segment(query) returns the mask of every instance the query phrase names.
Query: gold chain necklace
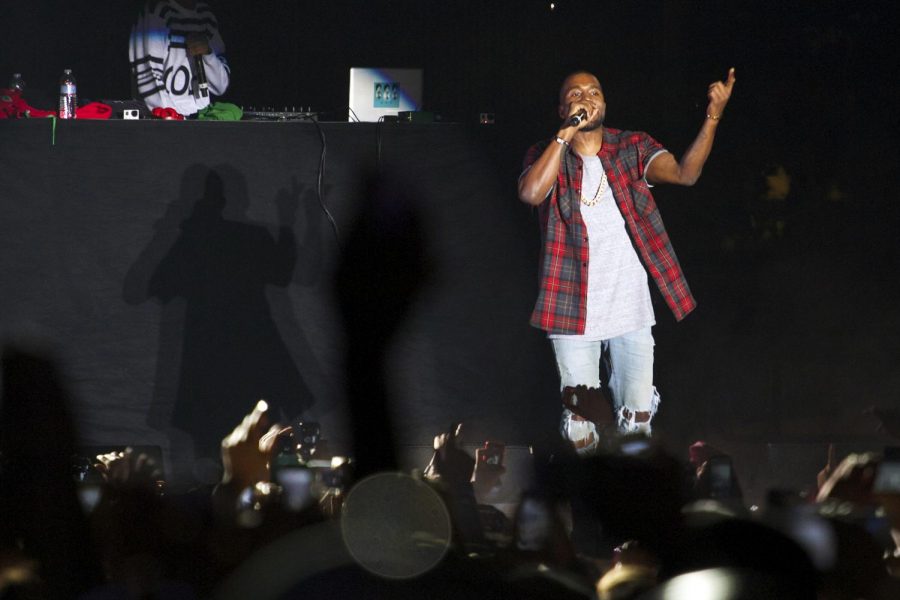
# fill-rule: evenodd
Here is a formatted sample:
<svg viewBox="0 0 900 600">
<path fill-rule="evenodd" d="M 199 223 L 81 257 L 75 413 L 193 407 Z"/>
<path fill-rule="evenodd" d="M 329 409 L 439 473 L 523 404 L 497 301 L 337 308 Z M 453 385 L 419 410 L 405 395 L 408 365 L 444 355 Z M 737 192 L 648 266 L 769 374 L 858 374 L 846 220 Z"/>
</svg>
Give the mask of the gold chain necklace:
<svg viewBox="0 0 900 600">
<path fill-rule="evenodd" d="M 602 191 L 604 191 L 607 183 L 607 178 L 604 172 L 601 169 L 601 180 L 593 197 L 589 201 L 582 193 L 581 200 L 581 204 L 585 206 L 591 207 L 595 205 L 598 201 L 600 197 Z"/>
</svg>

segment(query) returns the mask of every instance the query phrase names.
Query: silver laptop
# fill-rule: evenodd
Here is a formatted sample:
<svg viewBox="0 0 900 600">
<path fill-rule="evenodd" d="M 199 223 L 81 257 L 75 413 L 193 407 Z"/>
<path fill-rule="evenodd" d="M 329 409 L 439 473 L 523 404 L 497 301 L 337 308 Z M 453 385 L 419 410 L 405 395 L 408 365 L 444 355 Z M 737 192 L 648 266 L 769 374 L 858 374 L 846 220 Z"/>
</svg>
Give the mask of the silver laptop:
<svg viewBox="0 0 900 600">
<path fill-rule="evenodd" d="M 422 100 L 423 70 L 406 68 L 351 68 L 349 88 L 349 121 L 377 122 L 382 117 L 391 115 L 395 116 L 401 111 L 414 111 L 420 109 Z"/>
</svg>

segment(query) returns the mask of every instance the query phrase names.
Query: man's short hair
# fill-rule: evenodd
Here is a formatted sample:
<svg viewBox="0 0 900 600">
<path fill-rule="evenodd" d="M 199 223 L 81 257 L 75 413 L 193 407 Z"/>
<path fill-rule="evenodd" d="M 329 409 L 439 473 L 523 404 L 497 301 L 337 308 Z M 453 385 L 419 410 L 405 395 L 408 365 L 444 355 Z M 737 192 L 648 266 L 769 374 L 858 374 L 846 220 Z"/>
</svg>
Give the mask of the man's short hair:
<svg viewBox="0 0 900 600">
<path fill-rule="evenodd" d="M 601 90 L 603 89 L 598 77 L 594 73 L 589 70 L 585 69 L 576 69 L 569 72 L 561 81 L 559 85 L 558 100 L 561 105 L 562 103 L 563 91 L 563 87 L 566 81 L 570 78 L 576 75 L 582 74 L 586 74 L 592 76 L 597 80 Z"/>
</svg>

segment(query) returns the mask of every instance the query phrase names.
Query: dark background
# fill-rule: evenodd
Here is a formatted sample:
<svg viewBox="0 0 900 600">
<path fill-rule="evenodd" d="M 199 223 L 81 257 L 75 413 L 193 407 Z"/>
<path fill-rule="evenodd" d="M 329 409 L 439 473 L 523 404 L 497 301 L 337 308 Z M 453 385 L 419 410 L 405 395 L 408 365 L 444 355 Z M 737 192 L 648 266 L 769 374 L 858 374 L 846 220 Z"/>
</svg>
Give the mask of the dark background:
<svg viewBox="0 0 900 600">
<path fill-rule="evenodd" d="M 422 67 L 425 71 L 424 108 L 473 130 L 469 141 L 492 191 L 484 196 L 513 246 L 473 244 L 466 261 L 485 261 L 485 297 L 470 302 L 473 332 L 485 327 L 475 315 L 491 293 L 500 299 L 525 297 L 509 307 L 509 325 L 525 331 L 493 336 L 490 350 L 504 355 L 488 366 L 470 355 L 481 339 L 441 322 L 440 310 L 416 314 L 436 352 L 430 374 L 418 369 L 417 393 L 430 394 L 428 418 L 406 422 L 403 441 L 427 444 L 436 423 L 460 415 L 481 423 L 478 434 L 503 436 L 512 443 L 528 443 L 541 428 L 534 420 L 553 420 L 553 367 L 548 345 L 526 323 L 538 247 L 537 226 L 529 209 L 515 202 L 515 179 L 527 145 L 554 132 L 556 95 L 560 80 L 575 67 L 593 70 L 606 88 L 610 126 L 648 131 L 679 156 L 691 141 L 704 117 L 706 86 L 736 66 L 737 84 L 703 177 L 693 189 L 661 188 L 654 192 L 700 308 L 677 327 L 662 303 L 657 303 L 657 384 L 664 399 L 657 429 L 677 444 L 703 436 L 722 443 L 813 442 L 881 443 L 874 419 L 861 413 L 867 405 L 899 406 L 900 314 L 895 295 L 900 247 L 896 240 L 900 214 L 897 202 L 898 82 L 897 20 L 889 2 L 603 1 L 515 2 L 358 1 L 249 3 L 224 0 L 213 3 L 232 69 L 232 84 L 225 99 L 246 106 L 308 106 L 323 113 L 323 120 L 345 121 L 350 66 Z M 21 71 L 35 99 L 50 102 L 62 68 L 75 70 L 81 99 L 128 98 L 127 38 L 140 3 L 99 1 L 83 5 L 43 1 L 4 7 L 0 27 L 0 77 Z M 791 179 L 784 199 L 767 198 L 767 178 L 780 170 Z M 513 391 L 491 382 L 497 369 L 525 375 Z M 480 215 L 462 214 L 441 225 L 464 228 Z M 479 112 L 494 112 L 496 125 L 476 130 Z M 505 290 L 494 278 L 505 266 L 515 274 Z M 325 355 L 338 360 L 340 343 L 328 341 Z M 451 164 L 433 165 L 448 178 L 456 177 Z M 241 170 L 241 152 L 234 151 L 228 164 Z M 325 276 L 337 259 L 326 251 Z M 305 157 L 307 174 L 317 157 Z"/>
</svg>

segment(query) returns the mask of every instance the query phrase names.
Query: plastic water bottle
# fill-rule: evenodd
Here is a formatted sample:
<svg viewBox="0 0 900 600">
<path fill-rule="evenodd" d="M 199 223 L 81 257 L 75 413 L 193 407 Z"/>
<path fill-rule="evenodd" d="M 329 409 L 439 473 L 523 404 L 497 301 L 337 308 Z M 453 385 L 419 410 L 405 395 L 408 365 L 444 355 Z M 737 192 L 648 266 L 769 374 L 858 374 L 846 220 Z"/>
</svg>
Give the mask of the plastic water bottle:
<svg viewBox="0 0 900 600">
<path fill-rule="evenodd" d="M 59 111 L 58 115 L 60 119 L 76 119 L 76 114 L 77 100 L 76 81 L 71 69 L 65 69 L 63 74 L 60 79 Z"/>
<path fill-rule="evenodd" d="M 14 73 L 11 78 L 9 84 L 8 89 L 22 93 L 26 87 L 25 82 L 22 77 L 21 73 Z"/>
</svg>

